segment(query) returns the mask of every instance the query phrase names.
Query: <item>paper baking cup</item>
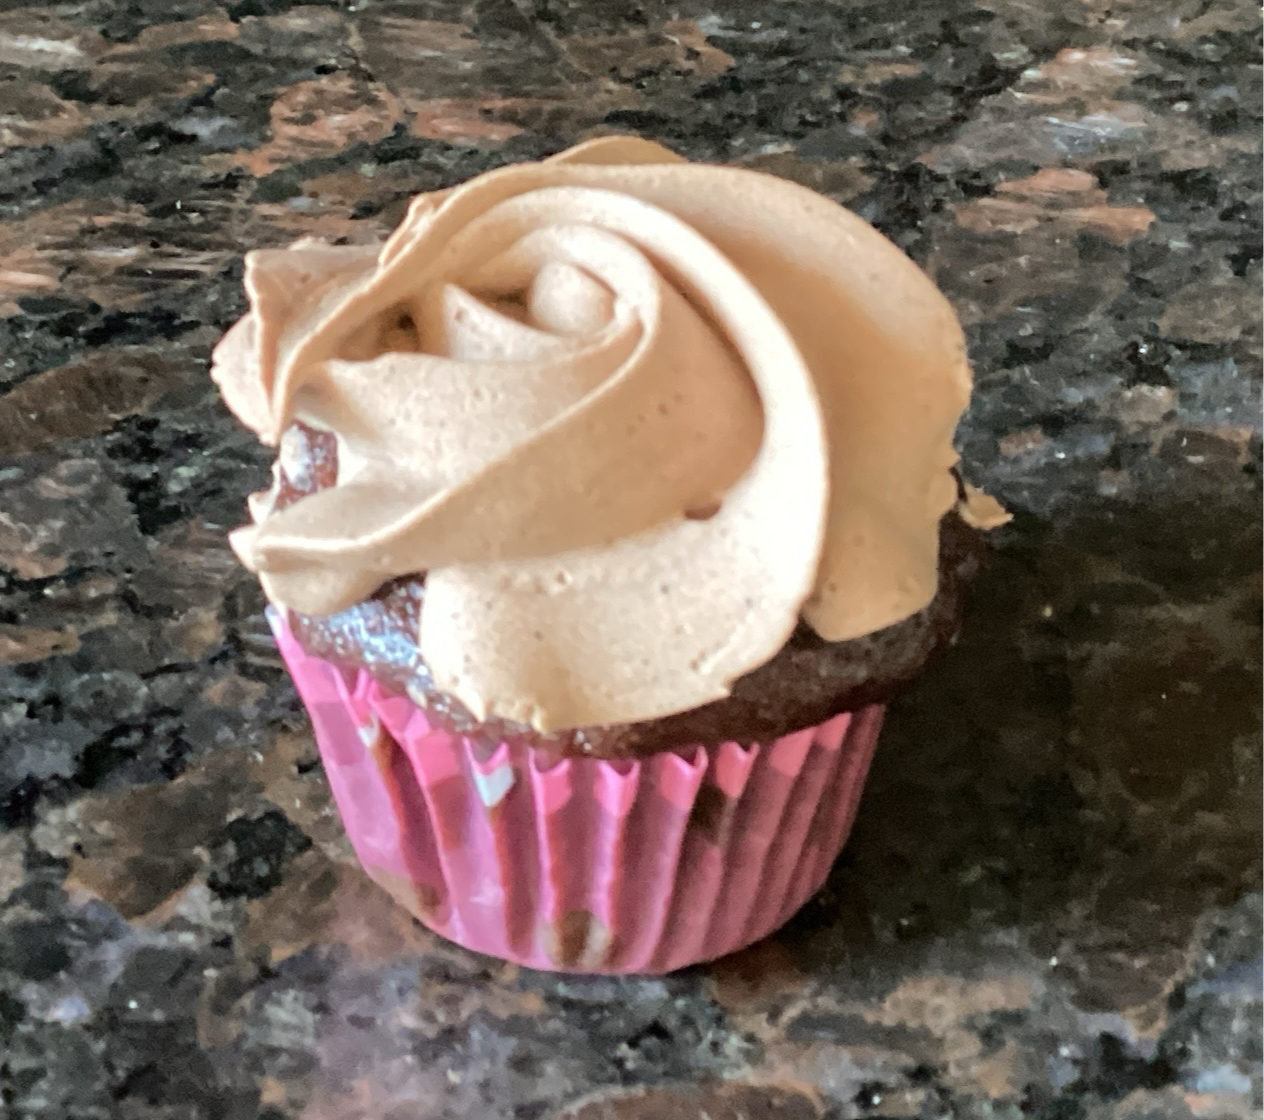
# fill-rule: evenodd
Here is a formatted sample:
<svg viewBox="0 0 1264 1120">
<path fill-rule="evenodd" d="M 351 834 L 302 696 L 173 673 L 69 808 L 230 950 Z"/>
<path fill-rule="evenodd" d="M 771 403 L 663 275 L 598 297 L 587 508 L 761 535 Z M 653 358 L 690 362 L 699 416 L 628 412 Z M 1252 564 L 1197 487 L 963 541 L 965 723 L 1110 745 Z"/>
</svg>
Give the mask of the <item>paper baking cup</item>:
<svg viewBox="0 0 1264 1120">
<path fill-rule="evenodd" d="M 482 744 L 430 725 L 425 710 L 383 687 L 366 673 L 347 672 L 304 652 L 279 616 L 272 617 L 278 643 L 311 718 L 326 772 L 347 833 L 366 872 L 434 932 L 472 950 L 540 969 L 595 973 L 662 973 L 731 953 L 764 937 L 782 925 L 819 889 L 848 834 L 882 722 L 883 707 L 872 706 L 760 745 L 685 746 L 631 762 L 559 757 L 520 743 Z"/>
</svg>

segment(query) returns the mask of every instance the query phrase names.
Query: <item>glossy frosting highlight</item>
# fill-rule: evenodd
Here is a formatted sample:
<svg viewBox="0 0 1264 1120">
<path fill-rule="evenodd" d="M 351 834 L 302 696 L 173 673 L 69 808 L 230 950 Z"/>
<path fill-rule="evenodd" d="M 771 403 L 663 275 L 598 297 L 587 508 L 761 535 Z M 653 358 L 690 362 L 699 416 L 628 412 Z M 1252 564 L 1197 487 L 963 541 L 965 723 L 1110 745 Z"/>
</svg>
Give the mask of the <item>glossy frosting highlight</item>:
<svg viewBox="0 0 1264 1120">
<path fill-rule="evenodd" d="M 230 407 L 267 442 L 277 443 L 296 419 L 338 435 L 338 483 L 281 510 L 261 495 L 233 544 L 274 601 L 310 615 L 344 610 L 395 576 L 427 573 L 419 645 L 437 683 L 472 710 L 548 729 L 646 720 L 710 703 L 781 649 L 801 616 L 831 642 L 871 633 L 920 611 L 936 593 L 939 519 L 957 502 L 952 435 L 971 388 L 961 331 L 947 302 L 908 258 L 858 217 L 807 189 L 754 171 L 691 164 L 649 142 L 619 138 L 593 141 L 544 163 L 511 166 L 416 200 L 400 229 L 380 248 L 309 244 L 249 254 L 246 270 L 252 311 L 220 343 L 213 372 Z"/>
</svg>

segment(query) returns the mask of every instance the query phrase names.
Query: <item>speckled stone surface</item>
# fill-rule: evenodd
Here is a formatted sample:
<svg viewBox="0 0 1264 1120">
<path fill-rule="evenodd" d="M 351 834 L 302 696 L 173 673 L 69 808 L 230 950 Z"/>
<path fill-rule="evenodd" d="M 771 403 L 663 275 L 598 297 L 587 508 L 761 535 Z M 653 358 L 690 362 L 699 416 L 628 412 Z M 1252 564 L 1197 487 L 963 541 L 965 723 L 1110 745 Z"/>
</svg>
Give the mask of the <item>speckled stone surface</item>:
<svg viewBox="0 0 1264 1120">
<path fill-rule="evenodd" d="M 1261 1085 L 1259 637 L 1260 49 L 1258 10 L 1245 0 L 642 0 L 365 0 L 300 4 L 270 0 L 94 0 L 62 5 L 0 3 L 0 1115 L 15 1120 L 675 1120 L 1034 1117 L 1040 1120 L 1210 1120 L 1258 1115 Z M 605 130 L 640 131 L 696 157 L 760 166 L 823 190 L 876 222 L 936 276 L 967 322 L 980 392 L 959 440 L 973 476 L 1015 509 L 957 648 L 892 714 L 854 835 L 825 892 L 780 935 L 733 960 L 661 980 L 569 979 L 520 971 L 444 946 L 410 921 L 349 862 L 307 727 L 263 622 L 261 597 L 222 540 L 265 475 L 265 456 L 218 404 L 205 372 L 209 346 L 241 309 L 239 252 L 308 235 L 363 241 L 383 236 L 412 194 Z"/>
</svg>

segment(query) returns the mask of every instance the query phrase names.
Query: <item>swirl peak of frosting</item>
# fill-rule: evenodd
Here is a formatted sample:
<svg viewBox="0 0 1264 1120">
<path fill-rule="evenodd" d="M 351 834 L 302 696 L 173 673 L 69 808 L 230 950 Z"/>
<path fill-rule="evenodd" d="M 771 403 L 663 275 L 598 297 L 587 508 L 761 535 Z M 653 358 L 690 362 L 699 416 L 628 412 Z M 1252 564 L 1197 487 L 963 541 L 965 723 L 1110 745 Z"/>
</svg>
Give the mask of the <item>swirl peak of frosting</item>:
<svg viewBox="0 0 1264 1120">
<path fill-rule="evenodd" d="M 311 242 L 248 254 L 246 280 L 252 308 L 218 346 L 212 371 L 230 408 L 266 442 L 278 444 L 296 419 L 338 435 L 338 482 L 281 510 L 264 494 L 251 501 L 255 523 L 234 533 L 233 545 L 275 602 L 309 615 L 347 608 L 395 576 L 427 574 L 419 646 L 438 683 L 476 713 L 527 722 L 543 730 L 650 719 L 713 701 L 781 648 L 802 615 L 827 641 L 866 635 L 921 610 L 936 593 L 938 521 L 955 503 L 953 432 L 971 391 L 962 334 L 947 300 L 899 250 L 854 214 L 803 187 L 751 170 L 692 164 L 647 141 L 607 137 L 540 163 L 513 165 L 418 199 L 384 245 L 340 247 Z"/>
</svg>

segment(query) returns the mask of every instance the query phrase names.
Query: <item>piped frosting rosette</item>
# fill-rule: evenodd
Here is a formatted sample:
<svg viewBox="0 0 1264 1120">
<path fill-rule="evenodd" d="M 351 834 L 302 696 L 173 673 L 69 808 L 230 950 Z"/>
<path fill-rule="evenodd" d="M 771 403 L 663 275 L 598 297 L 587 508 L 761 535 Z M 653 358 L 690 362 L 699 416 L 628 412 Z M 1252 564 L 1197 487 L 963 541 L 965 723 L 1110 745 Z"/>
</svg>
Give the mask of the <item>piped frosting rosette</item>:
<svg viewBox="0 0 1264 1120">
<path fill-rule="evenodd" d="M 511 166 L 418 199 L 385 245 L 340 247 L 311 242 L 248 255 L 246 281 L 252 308 L 217 348 L 213 373 L 231 409 L 268 443 L 282 443 L 295 420 L 337 434 L 337 483 L 280 509 L 267 493 L 252 500 L 253 524 L 234 533 L 233 544 L 275 603 L 306 614 L 330 614 L 355 604 L 390 579 L 424 572 L 427 587 L 418 642 L 437 683 L 481 718 L 493 715 L 547 729 L 648 720 L 723 698 L 734 680 L 775 656 L 802 617 L 827 641 L 869 634 L 921 610 L 936 593 L 939 519 L 957 502 L 952 436 L 971 386 L 961 331 L 946 299 L 899 250 L 854 214 L 803 187 L 754 171 L 692 164 L 649 142 L 617 137 L 590 142 L 544 162 Z M 975 520 L 1001 516 L 976 498 Z"/>
</svg>

